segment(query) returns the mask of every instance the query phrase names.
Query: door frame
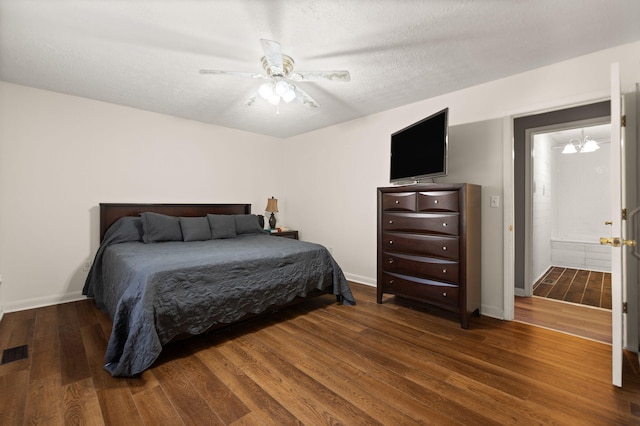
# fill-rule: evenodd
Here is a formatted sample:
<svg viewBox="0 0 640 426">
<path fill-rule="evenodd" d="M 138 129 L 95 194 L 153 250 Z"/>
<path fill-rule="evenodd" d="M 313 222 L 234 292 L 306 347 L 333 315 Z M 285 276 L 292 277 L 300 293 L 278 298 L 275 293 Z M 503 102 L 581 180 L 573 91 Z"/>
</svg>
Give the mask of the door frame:
<svg viewBox="0 0 640 426">
<path fill-rule="evenodd" d="M 514 196 L 513 203 L 514 247 L 513 294 L 521 296 L 525 295 L 525 282 L 530 277 L 530 248 L 526 245 L 530 242 L 528 221 L 530 221 L 529 212 L 531 202 L 530 198 L 530 167 L 531 145 L 529 139 L 529 135 L 542 129 L 555 126 L 560 127 L 568 123 L 587 122 L 594 120 L 600 120 L 610 116 L 610 101 L 607 99 L 577 106 L 562 108 L 546 112 L 513 118 L 513 182 Z M 509 303 L 513 306 L 513 296 Z"/>
<path fill-rule="evenodd" d="M 524 185 L 517 186 L 516 177 L 516 169 L 525 167 L 517 155 L 522 156 L 522 149 L 516 154 L 516 137 L 515 120 L 522 118 L 542 115 L 582 105 L 589 105 L 602 102 L 609 103 L 611 98 L 602 93 L 599 98 L 581 99 L 572 104 L 556 104 L 527 108 L 517 113 L 503 117 L 503 183 L 504 187 L 503 220 L 503 240 L 504 244 L 503 261 L 503 320 L 514 320 L 514 312 L 516 248 L 516 204 L 523 201 L 515 195 L 523 190 Z M 640 171 L 638 167 L 640 163 L 640 132 L 640 83 L 635 83 L 633 92 L 624 94 L 626 122 L 625 132 L 626 152 L 627 208 L 640 205 Z M 623 273 L 627 275 L 627 282 L 636 284 L 627 286 L 625 299 L 629 304 L 629 311 L 626 315 L 626 325 L 623 339 L 625 348 L 638 353 L 640 359 L 640 260 L 635 259 L 631 265 L 625 265 Z M 632 224 L 628 222 L 626 232 L 630 232 Z"/>
</svg>

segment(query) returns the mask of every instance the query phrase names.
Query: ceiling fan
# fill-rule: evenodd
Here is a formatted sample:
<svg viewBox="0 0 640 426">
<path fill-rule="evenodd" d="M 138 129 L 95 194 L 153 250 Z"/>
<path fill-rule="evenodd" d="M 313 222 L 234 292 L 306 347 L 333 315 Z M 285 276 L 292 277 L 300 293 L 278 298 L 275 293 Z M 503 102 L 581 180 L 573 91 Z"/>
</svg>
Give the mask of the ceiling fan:
<svg viewBox="0 0 640 426">
<path fill-rule="evenodd" d="M 307 93 L 298 86 L 300 82 L 325 80 L 346 82 L 350 81 L 350 75 L 348 71 L 342 70 L 320 71 L 294 71 L 294 60 L 289 56 L 282 53 L 280 44 L 275 41 L 260 39 L 264 55 L 261 59 L 261 63 L 267 75 L 245 72 L 200 69 L 201 74 L 220 74 L 269 80 L 260 86 L 257 93 L 249 98 L 245 103 L 252 106 L 258 96 L 275 106 L 279 105 L 281 101 L 288 103 L 296 99 L 304 105 L 315 108 L 320 105 Z"/>
</svg>

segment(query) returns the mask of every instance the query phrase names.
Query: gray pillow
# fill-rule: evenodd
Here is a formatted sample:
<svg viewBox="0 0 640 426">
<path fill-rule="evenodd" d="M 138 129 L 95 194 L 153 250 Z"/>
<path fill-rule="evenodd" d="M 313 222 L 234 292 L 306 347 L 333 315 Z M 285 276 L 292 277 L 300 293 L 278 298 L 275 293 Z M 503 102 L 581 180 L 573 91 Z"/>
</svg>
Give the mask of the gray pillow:
<svg viewBox="0 0 640 426">
<path fill-rule="evenodd" d="M 245 214 L 243 215 L 233 215 L 235 223 L 236 233 L 239 234 L 260 233 L 264 232 L 264 228 L 260 226 L 258 216 L 251 214 Z"/>
<path fill-rule="evenodd" d="M 109 228 L 105 233 L 103 240 L 107 240 L 113 237 L 114 241 L 118 243 L 123 242 L 135 241 L 142 242 L 143 240 L 143 227 L 141 217 L 134 217 L 126 216 L 119 219 L 113 224 Z"/>
<path fill-rule="evenodd" d="M 143 241 L 146 243 L 165 241 L 182 241 L 182 232 L 180 226 L 178 217 L 171 216 L 150 212 L 145 212 L 140 215 L 142 222 L 144 234 L 143 235 Z"/>
<path fill-rule="evenodd" d="M 179 221 L 184 241 L 199 241 L 211 239 L 211 229 L 207 218 L 203 216 L 201 217 L 180 217 Z"/>
<path fill-rule="evenodd" d="M 236 230 L 235 223 L 234 219 L 232 215 L 226 215 L 208 214 L 207 217 L 211 230 L 211 234 L 213 239 L 232 238 L 236 236 Z"/>
</svg>

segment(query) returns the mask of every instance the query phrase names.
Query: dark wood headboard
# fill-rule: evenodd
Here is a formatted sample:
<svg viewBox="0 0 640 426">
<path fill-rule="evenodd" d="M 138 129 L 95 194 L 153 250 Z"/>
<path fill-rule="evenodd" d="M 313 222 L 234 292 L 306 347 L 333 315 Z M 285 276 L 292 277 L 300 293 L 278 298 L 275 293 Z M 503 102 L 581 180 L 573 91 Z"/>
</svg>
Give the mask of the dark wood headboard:
<svg viewBox="0 0 640 426">
<path fill-rule="evenodd" d="M 195 217 L 202 216 L 209 214 L 247 214 L 251 213 L 251 204 L 150 204 L 128 203 L 100 203 L 100 241 L 102 241 L 106 231 L 117 219 L 127 216 L 137 216 L 141 213 L 146 212 L 152 212 L 175 216 Z"/>
</svg>

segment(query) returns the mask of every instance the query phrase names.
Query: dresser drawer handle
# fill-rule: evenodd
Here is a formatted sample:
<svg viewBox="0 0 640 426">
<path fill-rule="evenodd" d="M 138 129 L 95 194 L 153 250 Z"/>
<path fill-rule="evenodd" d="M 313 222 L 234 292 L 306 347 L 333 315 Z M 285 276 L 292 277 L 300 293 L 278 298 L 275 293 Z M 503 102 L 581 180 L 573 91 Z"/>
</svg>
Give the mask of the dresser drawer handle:
<svg viewBox="0 0 640 426">
<path fill-rule="evenodd" d="M 394 282 L 394 281 L 392 278 L 390 281 L 389 279 L 389 284 L 393 284 Z"/>
<path fill-rule="evenodd" d="M 445 251 L 447 250 L 447 247 L 445 246 L 443 246 L 442 250 Z"/>
<path fill-rule="evenodd" d="M 399 204 L 399 200 L 397 200 L 396 199 L 395 204 Z"/>
<path fill-rule="evenodd" d="M 442 273 L 445 274 L 447 273 L 447 269 L 446 268 L 442 270 Z"/>
<path fill-rule="evenodd" d="M 390 258 L 389 260 L 389 264 L 393 264 L 394 262 L 393 258 Z"/>
<path fill-rule="evenodd" d="M 393 244 L 393 240 L 390 240 L 389 243 L 390 245 Z"/>
<path fill-rule="evenodd" d="M 446 222 L 442 224 L 443 227 L 447 227 L 448 226 Z"/>
<path fill-rule="evenodd" d="M 447 293 L 445 292 L 443 292 L 443 297 L 447 297 Z"/>
<path fill-rule="evenodd" d="M 389 224 L 393 224 L 394 223 L 393 220 L 389 220 Z"/>
<path fill-rule="evenodd" d="M 434 199 L 434 204 L 438 204 L 439 201 L 436 199 L 435 201 Z"/>
</svg>

